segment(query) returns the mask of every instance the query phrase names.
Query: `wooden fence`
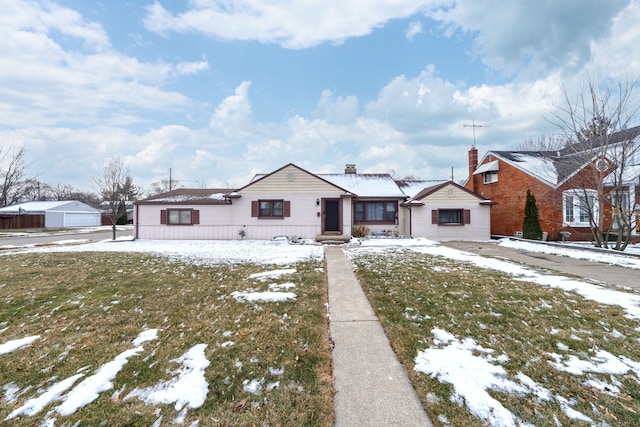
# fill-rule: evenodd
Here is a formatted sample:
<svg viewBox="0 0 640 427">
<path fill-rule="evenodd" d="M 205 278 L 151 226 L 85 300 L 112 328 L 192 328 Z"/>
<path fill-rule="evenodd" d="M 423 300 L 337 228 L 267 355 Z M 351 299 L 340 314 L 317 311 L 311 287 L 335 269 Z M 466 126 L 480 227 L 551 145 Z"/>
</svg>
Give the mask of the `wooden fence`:
<svg viewBox="0 0 640 427">
<path fill-rule="evenodd" d="M 45 214 L 5 214 L 0 216 L 0 229 L 19 229 L 40 228 L 44 228 L 45 224 Z"/>
</svg>

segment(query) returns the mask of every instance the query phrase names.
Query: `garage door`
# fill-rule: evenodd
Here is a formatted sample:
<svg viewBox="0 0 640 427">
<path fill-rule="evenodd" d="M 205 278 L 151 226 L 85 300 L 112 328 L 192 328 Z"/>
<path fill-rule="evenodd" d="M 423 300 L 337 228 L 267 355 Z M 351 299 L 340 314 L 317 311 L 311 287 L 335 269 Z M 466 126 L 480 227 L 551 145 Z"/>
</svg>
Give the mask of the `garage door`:
<svg viewBox="0 0 640 427">
<path fill-rule="evenodd" d="M 66 212 L 64 218 L 64 227 L 92 226 L 97 226 L 101 225 L 100 218 L 100 213 L 72 212 Z"/>
</svg>

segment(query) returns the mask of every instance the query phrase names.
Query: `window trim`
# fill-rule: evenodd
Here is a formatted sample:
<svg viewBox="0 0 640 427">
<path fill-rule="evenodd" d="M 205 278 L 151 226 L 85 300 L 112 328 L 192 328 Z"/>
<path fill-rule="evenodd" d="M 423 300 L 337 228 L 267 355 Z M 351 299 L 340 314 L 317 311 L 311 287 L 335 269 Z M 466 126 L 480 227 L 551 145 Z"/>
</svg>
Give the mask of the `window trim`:
<svg viewBox="0 0 640 427">
<path fill-rule="evenodd" d="M 366 224 L 397 224 L 398 218 L 398 200 L 360 200 L 353 203 L 353 221 L 355 225 Z M 367 205 L 379 204 L 382 203 L 383 220 L 367 219 Z M 357 219 L 360 216 L 357 210 L 359 206 L 362 206 L 362 219 Z M 388 219 L 388 213 L 390 213 L 393 212 L 393 220 Z M 388 206 L 392 206 L 394 210 L 390 211 L 387 210 Z"/>
<path fill-rule="evenodd" d="M 483 184 L 490 184 L 498 182 L 498 171 L 487 171 L 482 174 L 483 178 Z M 491 179 L 487 178 L 491 177 Z"/>
<path fill-rule="evenodd" d="M 199 210 L 191 208 L 169 208 L 161 211 L 161 224 L 171 226 L 190 226 L 199 224 Z M 178 212 L 178 222 L 173 222 L 171 212 Z M 189 222 L 182 221 L 182 214 L 188 212 L 189 214 Z"/>
<path fill-rule="evenodd" d="M 440 209 L 432 209 L 432 224 L 440 226 L 462 226 L 471 224 L 471 210 L 462 208 L 444 208 Z M 441 212 L 451 212 L 456 210 L 459 214 L 460 222 L 441 222 Z"/>
<path fill-rule="evenodd" d="M 258 200 L 258 218 L 271 218 L 284 218 L 284 200 L 280 199 L 275 200 Z M 266 208 L 263 207 L 263 204 L 266 204 Z M 280 205 L 276 208 L 276 203 Z M 265 210 L 267 211 L 265 214 Z"/>
<path fill-rule="evenodd" d="M 594 213 L 594 221 L 597 222 L 599 214 L 597 191 L 590 189 L 584 190 L 568 190 L 563 192 L 562 199 L 562 205 L 563 225 L 571 227 L 591 227 L 587 211 L 583 208 L 585 195 L 592 200 Z M 571 202 L 569 202 L 569 198 L 571 198 Z M 570 213 L 571 218 L 568 217 Z"/>
<path fill-rule="evenodd" d="M 257 200 L 253 200 L 251 206 L 251 216 L 260 220 L 281 220 L 291 216 L 290 209 L 291 209 L 289 200 L 279 199 L 259 199 Z M 268 203 L 270 207 L 269 208 L 269 215 L 262 215 L 263 210 L 260 206 L 264 203 Z M 282 205 L 280 209 L 282 213 L 278 215 L 273 215 L 275 203 L 281 203 Z"/>
</svg>

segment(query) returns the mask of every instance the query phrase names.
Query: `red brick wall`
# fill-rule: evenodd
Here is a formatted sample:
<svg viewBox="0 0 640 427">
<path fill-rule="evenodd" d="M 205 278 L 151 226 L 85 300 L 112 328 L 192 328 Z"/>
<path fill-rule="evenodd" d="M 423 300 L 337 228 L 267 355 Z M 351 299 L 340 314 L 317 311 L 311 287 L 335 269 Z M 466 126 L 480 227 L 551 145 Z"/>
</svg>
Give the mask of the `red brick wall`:
<svg viewBox="0 0 640 427">
<path fill-rule="evenodd" d="M 498 181 L 491 184 L 483 184 L 482 174 L 472 176 L 466 184 L 466 188 L 472 189 L 474 185 L 478 194 L 497 203 L 491 207 L 491 234 L 513 236 L 515 231 L 522 231 L 527 188 L 533 193 L 536 199 L 542 230 L 549 233 L 549 239 L 555 240 L 560 238 L 559 232 L 562 224 L 562 193 L 543 183 L 505 162 L 499 160 Z M 488 157 L 484 163 L 497 159 Z"/>
</svg>

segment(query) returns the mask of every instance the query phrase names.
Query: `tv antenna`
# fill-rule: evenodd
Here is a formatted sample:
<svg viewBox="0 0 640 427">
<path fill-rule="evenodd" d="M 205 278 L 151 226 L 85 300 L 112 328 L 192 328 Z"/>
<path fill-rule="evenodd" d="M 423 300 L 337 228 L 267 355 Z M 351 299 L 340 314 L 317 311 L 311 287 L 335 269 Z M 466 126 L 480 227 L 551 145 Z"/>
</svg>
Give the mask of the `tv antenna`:
<svg viewBox="0 0 640 427">
<path fill-rule="evenodd" d="M 475 119 L 472 119 L 472 124 L 464 124 L 463 127 L 471 127 L 473 131 L 473 146 L 475 149 L 476 145 L 476 134 L 475 129 L 481 127 L 489 127 L 489 126 L 478 124 L 475 123 Z"/>
</svg>

